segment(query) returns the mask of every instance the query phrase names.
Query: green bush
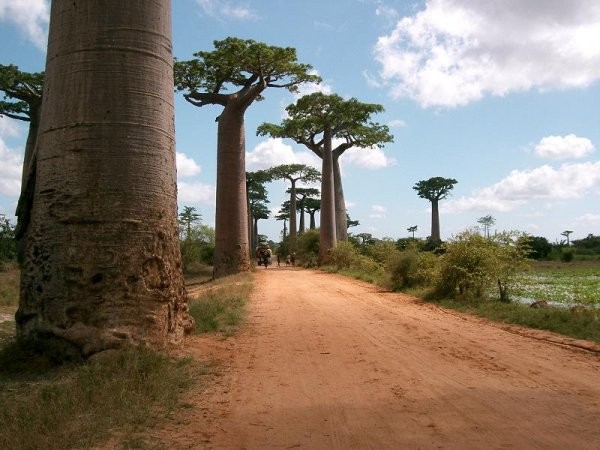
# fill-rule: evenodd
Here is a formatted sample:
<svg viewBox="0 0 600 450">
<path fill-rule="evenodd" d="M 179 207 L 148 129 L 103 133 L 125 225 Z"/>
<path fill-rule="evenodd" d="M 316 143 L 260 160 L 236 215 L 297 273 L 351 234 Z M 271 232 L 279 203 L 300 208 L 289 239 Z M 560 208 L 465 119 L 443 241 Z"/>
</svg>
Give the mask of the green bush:
<svg viewBox="0 0 600 450">
<path fill-rule="evenodd" d="M 357 264 L 360 255 L 356 246 L 352 243 L 348 241 L 337 242 L 335 247 L 329 251 L 328 260 L 327 262 L 333 265 L 338 270 L 347 269 Z"/>
<path fill-rule="evenodd" d="M 296 242 L 297 264 L 310 264 L 316 261 L 318 257 L 320 237 L 319 230 L 314 229 L 310 230 L 307 230 L 298 236 Z M 281 255 L 284 257 L 288 253 Z"/>
<path fill-rule="evenodd" d="M 561 251 L 561 255 L 560 257 L 561 261 L 566 262 L 572 262 L 574 258 L 574 253 L 573 249 L 569 248 L 562 248 Z"/>
<path fill-rule="evenodd" d="M 418 287 L 433 284 L 437 276 L 437 262 L 438 258 L 435 254 L 428 252 L 422 252 L 418 251 L 416 246 L 410 246 L 405 251 L 395 253 L 388 261 L 386 268 L 390 277 L 391 286 L 393 290 L 401 290 L 407 288 Z"/>
<path fill-rule="evenodd" d="M 521 234 L 512 232 L 500 233 L 490 238 L 484 237 L 473 231 L 467 230 L 457 236 L 445 245 L 445 253 L 440 257 L 439 274 L 436 287 L 437 293 L 442 296 L 450 296 L 456 293 L 473 297 L 481 297 L 492 288 L 498 288 L 500 300 L 509 301 L 509 289 L 514 282 L 515 275 L 525 264 L 528 248 L 520 245 L 523 240 Z"/>
</svg>

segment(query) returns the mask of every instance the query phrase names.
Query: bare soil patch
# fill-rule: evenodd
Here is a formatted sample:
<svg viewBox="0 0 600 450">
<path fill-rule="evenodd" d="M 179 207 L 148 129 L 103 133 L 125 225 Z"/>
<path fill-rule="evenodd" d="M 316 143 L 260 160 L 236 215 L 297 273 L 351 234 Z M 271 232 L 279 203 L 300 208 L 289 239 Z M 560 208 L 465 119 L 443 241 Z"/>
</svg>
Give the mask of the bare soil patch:
<svg viewBox="0 0 600 450">
<path fill-rule="evenodd" d="M 331 274 L 289 268 L 258 270 L 247 322 L 236 336 L 225 339 L 216 335 L 189 338 L 184 353 L 216 363 L 213 382 L 188 393 L 188 406 L 172 420 L 153 431 L 151 436 L 168 448 L 217 449 L 395 449 L 406 448 L 435 449 L 506 448 L 585 449 L 600 448 L 600 346 L 587 342 L 577 342 L 554 334 L 499 325 L 429 305 L 408 296 L 384 292 L 370 285 Z"/>
</svg>

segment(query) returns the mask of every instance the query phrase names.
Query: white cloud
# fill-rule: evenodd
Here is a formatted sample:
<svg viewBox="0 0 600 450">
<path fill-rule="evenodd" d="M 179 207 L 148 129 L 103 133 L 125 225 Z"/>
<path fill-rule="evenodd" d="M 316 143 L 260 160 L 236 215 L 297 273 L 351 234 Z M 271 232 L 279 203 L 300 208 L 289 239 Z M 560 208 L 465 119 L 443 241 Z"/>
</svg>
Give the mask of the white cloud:
<svg viewBox="0 0 600 450">
<path fill-rule="evenodd" d="M 588 213 L 589 214 L 584 214 L 580 216 L 575 219 L 576 222 L 579 223 L 591 226 L 600 226 L 600 213 L 596 214 Z"/>
<path fill-rule="evenodd" d="M 306 95 L 312 94 L 316 92 L 320 92 L 326 95 L 331 95 L 333 92 L 331 85 L 324 81 L 320 83 L 315 83 L 311 82 L 298 85 L 298 92 L 294 94 L 294 101 L 296 101 L 300 98 Z M 318 71 L 314 69 L 309 71 L 309 75 L 320 75 Z"/>
<path fill-rule="evenodd" d="M 237 2 L 225 0 L 196 0 L 196 2 L 202 9 L 204 13 L 209 16 L 221 19 L 231 19 L 243 21 L 246 20 L 253 20 L 258 18 L 257 14 L 247 7 L 242 5 Z"/>
<path fill-rule="evenodd" d="M 320 170 L 321 166 L 321 159 L 311 152 L 307 151 L 294 152 L 293 148 L 289 145 L 285 144 L 281 138 L 270 138 L 261 142 L 250 152 L 246 152 L 246 163 L 248 171 L 267 169 L 274 166 L 285 164 L 303 164 L 314 167 Z"/>
<path fill-rule="evenodd" d="M 389 35 L 381 36 L 374 48 L 375 59 L 381 64 L 380 79 L 389 86 L 394 97 L 406 97 L 414 99 L 424 107 L 434 106 L 453 107 L 476 101 L 487 95 L 501 96 L 511 92 L 529 90 L 536 87 L 541 90 L 587 86 L 600 78 L 600 3 L 595 0 L 552 1 L 548 2 L 513 0 L 427 0 L 424 8 L 413 16 L 403 17 Z"/>
<path fill-rule="evenodd" d="M 186 204 L 207 204 L 214 205 L 216 201 L 216 190 L 215 186 L 198 182 L 189 183 L 185 182 L 178 182 L 178 202 Z"/>
<path fill-rule="evenodd" d="M 379 169 L 397 164 L 395 158 L 390 158 L 386 156 L 383 150 L 377 147 L 367 148 L 361 148 L 355 147 L 346 150 L 340 160 L 345 164 L 358 166 L 364 168 L 372 170 Z"/>
<path fill-rule="evenodd" d="M 379 205 L 372 205 L 371 209 L 373 212 L 368 216 L 371 218 L 378 219 L 382 219 L 386 217 L 387 208 L 383 206 Z"/>
<path fill-rule="evenodd" d="M 549 136 L 542 138 L 535 148 L 535 152 L 538 156 L 561 160 L 567 159 L 582 158 L 595 150 L 595 149 L 590 139 L 578 137 L 574 134 L 570 134 L 565 136 Z"/>
<path fill-rule="evenodd" d="M 19 127 L 18 122 L 5 116 L 0 116 L 0 138 L 5 137 L 18 137 L 21 133 L 21 127 Z"/>
<path fill-rule="evenodd" d="M 475 192 L 470 196 L 448 201 L 442 204 L 442 211 L 450 213 L 457 213 L 471 210 L 506 212 L 526 203 L 536 201 L 553 201 L 580 198 L 591 192 L 598 192 L 600 188 L 600 161 L 594 163 L 590 162 L 575 164 L 565 164 L 556 169 L 548 165 L 525 171 L 513 170 L 507 177 L 495 184 Z"/>
<path fill-rule="evenodd" d="M 2 138 L 0 136 L 0 193 L 8 196 L 15 197 L 19 196 L 20 192 L 23 157 L 21 153 L 17 151 L 9 149 Z"/>
<path fill-rule="evenodd" d="M 201 168 L 194 160 L 183 153 L 177 152 L 176 157 L 177 173 L 178 177 L 188 177 L 197 175 L 201 173 Z"/>
<path fill-rule="evenodd" d="M 406 127 L 406 125 L 407 125 L 405 121 L 400 119 L 394 119 L 396 120 L 391 120 L 388 124 L 389 127 L 392 128 L 399 128 Z"/>
<path fill-rule="evenodd" d="M 35 46 L 42 50 L 46 49 L 47 41 L 47 29 L 49 21 L 49 1 L 45 0 L 0 0 L 0 21 L 6 21 L 11 22 L 19 28 Z"/>
</svg>

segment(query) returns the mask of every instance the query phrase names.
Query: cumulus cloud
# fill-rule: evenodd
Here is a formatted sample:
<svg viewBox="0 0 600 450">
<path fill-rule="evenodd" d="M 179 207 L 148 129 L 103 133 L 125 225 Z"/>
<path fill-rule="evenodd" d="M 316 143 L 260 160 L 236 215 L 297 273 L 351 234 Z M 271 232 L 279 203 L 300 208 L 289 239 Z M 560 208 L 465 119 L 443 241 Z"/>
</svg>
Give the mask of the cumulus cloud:
<svg viewBox="0 0 600 450">
<path fill-rule="evenodd" d="M 565 136 L 549 136 L 542 138 L 535 148 L 535 154 L 539 156 L 560 160 L 581 158 L 588 155 L 595 150 L 595 149 L 590 139 L 575 136 L 573 133 Z"/>
<path fill-rule="evenodd" d="M 20 193 L 23 156 L 20 152 L 11 149 L 5 144 L 4 140 L 0 136 L 0 193 L 8 196 L 15 197 L 19 195 Z"/>
<path fill-rule="evenodd" d="M 372 205 L 371 209 L 372 211 L 373 212 L 369 214 L 369 218 L 382 219 L 386 217 L 387 208 L 383 206 L 379 205 Z"/>
<path fill-rule="evenodd" d="M 381 65 L 380 78 L 391 90 L 392 96 L 412 98 L 422 106 L 457 107 L 478 100 L 487 95 L 500 96 L 517 91 L 524 91 L 536 88 L 541 90 L 587 86 L 600 78 L 600 31 L 600 4 L 595 0 L 548 1 L 496 0 L 427 0 L 423 9 L 413 15 L 401 18 L 392 32 L 379 38 L 374 49 L 375 58 Z"/>
<path fill-rule="evenodd" d="M 246 152 L 246 163 L 248 171 L 263 170 L 275 166 L 285 164 L 303 164 L 321 169 L 321 160 L 311 152 L 307 151 L 294 152 L 293 148 L 289 145 L 284 143 L 281 138 L 270 138 L 257 144 L 251 152 Z"/>
<path fill-rule="evenodd" d="M 188 177 L 197 175 L 201 173 L 201 168 L 194 160 L 183 153 L 177 152 L 176 157 L 177 173 L 178 177 Z"/>
<path fill-rule="evenodd" d="M 258 15 L 249 8 L 248 7 L 237 2 L 225 0 L 196 0 L 196 2 L 201 8 L 204 13 L 209 16 L 225 20 L 230 19 L 243 21 L 248 20 L 253 20 L 258 18 Z"/>
<path fill-rule="evenodd" d="M 353 165 L 372 170 L 384 168 L 390 166 L 395 165 L 397 161 L 393 158 L 387 157 L 383 150 L 377 147 L 365 148 L 360 148 L 357 147 L 346 150 L 340 160 L 346 165 Z"/>
<path fill-rule="evenodd" d="M 600 188 L 600 161 L 594 163 L 590 162 L 575 164 L 564 164 L 557 168 L 546 165 L 530 170 L 521 171 L 517 170 L 512 171 L 507 177 L 491 186 L 476 191 L 471 196 L 447 201 L 442 206 L 443 212 L 454 213 L 476 210 L 485 211 L 508 212 L 528 202 L 535 201 L 550 201 L 580 198 L 591 192 L 598 192 Z"/>
<path fill-rule="evenodd" d="M 205 204 L 214 205 L 216 202 L 216 190 L 215 186 L 199 182 L 194 182 L 190 183 L 184 182 L 178 182 L 178 199 L 180 203 L 189 204 Z"/>
<path fill-rule="evenodd" d="M 11 22 L 19 28 L 35 46 L 42 50 L 46 49 L 47 41 L 47 29 L 49 21 L 49 0 L 0 0 L 0 21 L 4 21 Z"/>
</svg>

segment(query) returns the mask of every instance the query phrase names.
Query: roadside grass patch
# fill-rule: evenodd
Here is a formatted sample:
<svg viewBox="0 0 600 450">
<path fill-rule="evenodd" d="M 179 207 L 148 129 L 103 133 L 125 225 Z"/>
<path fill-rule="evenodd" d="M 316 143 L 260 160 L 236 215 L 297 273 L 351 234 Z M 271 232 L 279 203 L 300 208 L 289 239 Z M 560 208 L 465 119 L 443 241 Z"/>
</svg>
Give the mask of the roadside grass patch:
<svg viewBox="0 0 600 450">
<path fill-rule="evenodd" d="M 472 299 L 468 301 L 461 299 L 445 299 L 434 301 L 441 306 L 479 316 L 494 321 L 551 331 L 578 339 L 588 340 L 600 343 L 600 309 L 594 308 L 567 308 L 561 307 L 539 308 L 532 308 L 527 305 L 516 303 L 506 303 L 484 299 Z"/>
<path fill-rule="evenodd" d="M 143 442 L 139 434 L 158 419 L 167 416 L 182 405 L 181 396 L 198 378 L 206 373 L 206 368 L 190 359 L 177 359 L 141 348 L 124 350 L 83 363 L 56 367 L 42 357 L 30 355 L 15 342 L 0 348 L 0 448 L 13 449 L 43 449 L 90 448 L 99 445 L 117 431 L 123 448 L 130 448 L 127 442 Z M 137 448 L 151 448 L 149 443 Z"/>
<path fill-rule="evenodd" d="M 18 304 L 19 298 L 20 270 L 13 268 L 6 271 L 0 271 L 0 307 L 14 306 L 15 308 Z"/>
<path fill-rule="evenodd" d="M 206 290 L 197 297 L 188 299 L 191 314 L 196 322 L 196 334 L 211 332 L 220 332 L 228 336 L 232 335 L 237 329 L 243 320 L 246 312 L 246 305 L 252 290 L 252 275 L 248 273 L 243 273 L 216 280 L 206 285 Z"/>
</svg>

